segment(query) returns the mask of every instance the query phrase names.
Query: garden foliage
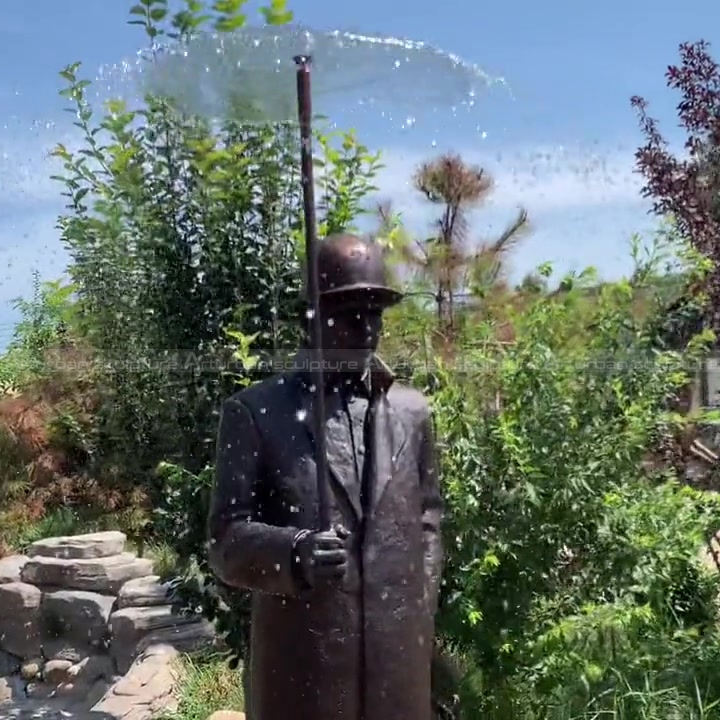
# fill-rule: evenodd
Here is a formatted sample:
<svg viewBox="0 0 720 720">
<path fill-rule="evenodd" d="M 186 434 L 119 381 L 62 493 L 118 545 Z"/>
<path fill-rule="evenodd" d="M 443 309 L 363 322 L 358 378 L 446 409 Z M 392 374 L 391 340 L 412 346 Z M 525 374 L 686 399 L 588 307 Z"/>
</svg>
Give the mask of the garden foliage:
<svg viewBox="0 0 720 720">
<path fill-rule="evenodd" d="M 438 643 L 444 659 L 436 666 L 435 697 L 445 710 L 470 719 L 719 718 L 717 579 L 699 555 L 708 536 L 720 528 L 720 507 L 716 495 L 685 487 L 668 470 L 648 470 L 646 461 L 661 440 L 686 422 L 671 411 L 712 337 L 700 333 L 678 347 L 667 343 L 667 287 L 657 268 L 645 264 L 627 281 L 600 284 L 591 271 L 565 278 L 557 290 L 547 288 L 551 269 L 543 265 L 506 308 L 501 323 L 488 312 L 496 285 L 483 286 L 482 307 L 471 301 L 454 306 L 452 330 L 438 341 L 436 309 L 414 300 L 388 314 L 383 343 L 389 359 L 406 361 L 402 375 L 425 390 L 431 401 L 440 445 L 447 557 L 438 622 Z M 24 390 L 33 378 L 48 380 L 47 350 L 70 347 L 85 360 L 93 395 L 92 412 L 65 424 L 64 444 L 82 437 L 79 471 L 129 495 L 140 489 L 153 509 L 144 526 L 144 540 L 170 545 L 179 563 L 172 569 L 179 603 L 216 621 L 235 660 L 247 646 L 247 597 L 216 584 L 207 566 L 205 520 L 212 480 L 217 411 L 223 397 L 259 378 L 259 359 L 297 343 L 303 242 L 297 128 L 244 122 L 241 110 L 215 122 L 179 113 L 171 98 L 149 97 L 136 109 L 111 100 L 101 112 L 90 106 L 78 63 L 63 70 L 64 91 L 83 137 L 81 146 L 56 148 L 67 207 L 57 224 L 70 255 L 71 285 L 38 287 L 36 303 L 23 306 L 25 320 L 0 368 L 0 382 Z M 353 133 L 316 133 L 321 234 L 349 228 L 363 211 L 380 161 Z M 151 40 L 181 39 L 207 26 L 226 33 L 245 24 L 242 0 L 186 1 L 175 15 L 163 0 L 143 0 L 130 11 Z M 704 257 L 682 253 L 684 264 L 669 285 L 698 290 L 712 269 Z M 267 22 L 282 23 L 292 19 L 282 0 L 274 0 L 263 11 Z M 498 342 L 499 327 L 512 329 L 512 342 Z M 683 222 L 673 239 L 688 240 Z M 394 242 L 407 236 L 394 225 Z"/>
</svg>

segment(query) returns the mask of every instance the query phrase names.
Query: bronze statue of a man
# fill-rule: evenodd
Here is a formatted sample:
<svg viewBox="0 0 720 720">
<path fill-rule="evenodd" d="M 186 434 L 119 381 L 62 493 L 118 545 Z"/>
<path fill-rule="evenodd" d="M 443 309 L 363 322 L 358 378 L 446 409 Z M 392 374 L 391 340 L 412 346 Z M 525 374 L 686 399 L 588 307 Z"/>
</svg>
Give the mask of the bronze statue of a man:
<svg viewBox="0 0 720 720">
<path fill-rule="evenodd" d="M 390 369 L 375 355 L 382 326 L 382 311 L 400 300 L 402 295 L 389 287 L 381 248 L 352 235 L 337 235 L 322 241 L 318 253 L 322 316 L 324 324 L 326 431 L 333 531 L 318 533 L 318 492 L 314 460 L 313 399 L 318 389 L 313 387 L 303 350 L 296 356 L 293 368 L 233 395 L 223 406 L 217 449 L 216 483 L 209 520 L 211 563 L 217 576 L 229 586 L 253 590 L 249 720 L 431 720 L 431 662 L 442 553 L 439 528 L 442 504 L 438 483 L 435 442 L 427 403 L 419 391 L 394 384 Z"/>
</svg>

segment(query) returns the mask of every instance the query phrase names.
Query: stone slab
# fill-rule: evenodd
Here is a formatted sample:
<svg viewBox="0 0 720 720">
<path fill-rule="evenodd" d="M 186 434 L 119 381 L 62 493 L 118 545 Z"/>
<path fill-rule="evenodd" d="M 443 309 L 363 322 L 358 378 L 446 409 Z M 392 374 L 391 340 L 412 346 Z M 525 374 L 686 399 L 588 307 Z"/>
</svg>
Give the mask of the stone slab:
<svg viewBox="0 0 720 720">
<path fill-rule="evenodd" d="M 126 537 L 121 531 L 108 531 L 72 536 L 64 536 L 39 540 L 29 546 L 26 554 L 30 557 L 47 557 L 71 560 L 76 559 L 94 559 L 110 557 L 124 553 Z"/>
<path fill-rule="evenodd" d="M 45 587 L 64 589 L 83 590 L 105 594 L 117 595 L 120 589 L 127 581 L 152 574 L 153 565 L 151 559 L 137 558 L 133 553 L 123 553 L 112 557 L 84 559 L 67 559 L 38 556 L 30 558 L 22 571 L 23 582 Z"/>
<path fill-rule="evenodd" d="M 129 581 L 123 585 L 118 594 L 118 608 L 121 609 L 127 607 L 142 607 L 167 605 L 169 601 L 168 599 L 169 589 L 168 585 L 161 582 L 159 576 L 152 575 L 147 577 L 139 578 Z"/>
<path fill-rule="evenodd" d="M 62 590 L 44 594 L 41 605 L 41 615 L 45 636 L 54 639 L 62 639 L 76 647 L 88 646 L 95 647 L 104 644 L 108 636 L 108 621 L 115 602 L 114 597 L 81 590 Z"/>
<path fill-rule="evenodd" d="M 174 648 L 167 646 L 152 646 L 137 658 L 125 676 L 112 686 L 98 703 L 92 707 L 92 712 L 103 713 L 112 717 L 116 720 L 148 720 L 173 709 L 177 704 L 175 693 L 179 679 L 176 664 L 179 655 Z"/>
<path fill-rule="evenodd" d="M 20 582 L 0 584 L 0 650 L 23 659 L 33 658 L 41 655 L 41 637 L 40 606 L 42 595 L 41 591 L 35 586 Z"/>
<path fill-rule="evenodd" d="M 125 673 L 142 650 L 139 646 L 141 641 L 148 636 L 158 639 L 156 644 L 166 644 L 174 647 L 173 639 L 180 639 L 180 630 L 185 627 L 194 629 L 201 623 L 197 617 L 175 613 L 171 606 L 158 606 L 154 607 L 129 607 L 118 610 L 111 615 L 109 623 L 111 634 L 110 652 L 120 673 Z"/>
<path fill-rule="evenodd" d="M 0 559 L 0 584 L 4 584 L 8 583 L 21 581 L 21 572 L 28 559 L 25 555 L 13 555 Z"/>
</svg>

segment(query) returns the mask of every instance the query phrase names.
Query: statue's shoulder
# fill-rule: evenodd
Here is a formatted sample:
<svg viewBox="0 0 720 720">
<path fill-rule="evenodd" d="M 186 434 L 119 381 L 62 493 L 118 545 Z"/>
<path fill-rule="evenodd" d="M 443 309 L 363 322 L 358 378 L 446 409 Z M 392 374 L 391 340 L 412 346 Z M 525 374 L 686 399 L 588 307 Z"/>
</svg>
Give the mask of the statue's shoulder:
<svg viewBox="0 0 720 720">
<path fill-rule="evenodd" d="M 390 388 L 387 395 L 389 403 L 396 412 L 405 417 L 414 423 L 420 423 L 425 421 L 428 417 L 430 413 L 429 404 L 427 398 L 418 390 L 410 386 L 395 382 Z"/>
<path fill-rule="evenodd" d="M 225 403 L 237 403 L 242 405 L 252 412 L 271 406 L 275 406 L 286 401 L 290 396 L 295 378 L 291 373 L 275 374 L 235 393 L 227 399 Z"/>
</svg>

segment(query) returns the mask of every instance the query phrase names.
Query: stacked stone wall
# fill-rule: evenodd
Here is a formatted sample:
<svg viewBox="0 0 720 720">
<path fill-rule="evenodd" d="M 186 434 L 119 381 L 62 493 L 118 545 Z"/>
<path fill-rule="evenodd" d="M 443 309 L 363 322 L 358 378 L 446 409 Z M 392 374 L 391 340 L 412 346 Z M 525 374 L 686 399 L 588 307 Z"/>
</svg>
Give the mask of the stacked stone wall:
<svg viewBox="0 0 720 720">
<path fill-rule="evenodd" d="M 126 536 L 118 531 L 45 539 L 32 544 L 25 554 L 0 559 L 0 720 L 24 717 L 53 717 L 82 717 L 83 713 L 120 720 L 143 720 L 172 705 L 174 686 L 174 662 L 178 653 L 193 651 L 214 642 L 213 626 L 198 617 L 178 615 L 170 604 L 167 587 L 153 573 L 152 562 L 126 550 Z"/>
</svg>

